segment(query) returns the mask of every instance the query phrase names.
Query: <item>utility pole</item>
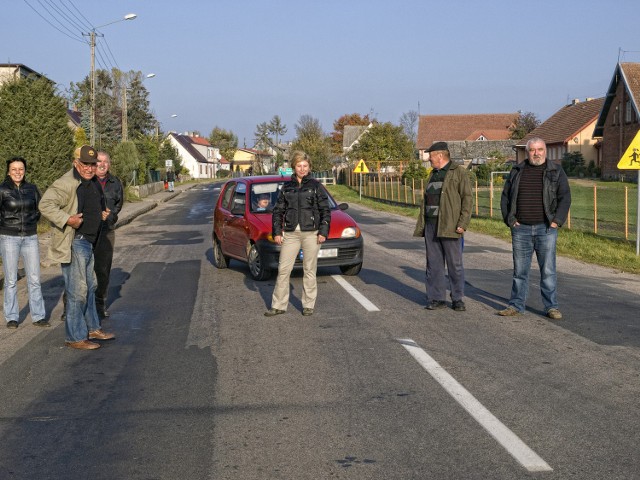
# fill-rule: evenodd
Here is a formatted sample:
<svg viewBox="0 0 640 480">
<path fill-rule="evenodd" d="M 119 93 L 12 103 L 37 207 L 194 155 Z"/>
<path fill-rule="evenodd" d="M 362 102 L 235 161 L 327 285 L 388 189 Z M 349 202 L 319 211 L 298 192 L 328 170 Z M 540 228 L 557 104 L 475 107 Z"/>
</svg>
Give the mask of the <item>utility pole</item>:
<svg viewBox="0 0 640 480">
<path fill-rule="evenodd" d="M 91 146 L 95 147 L 96 135 L 96 83 L 95 60 L 95 53 L 97 29 L 117 22 L 136 19 L 137 15 L 135 14 L 127 14 L 122 18 L 93 28 L 89 34 L 84 34 L 90 37 L 91 60 L 90 81 L 91 92 L 90 99 L 90 110 L 91 108 L 90 117 L 90 138 Z"/>
</svg>

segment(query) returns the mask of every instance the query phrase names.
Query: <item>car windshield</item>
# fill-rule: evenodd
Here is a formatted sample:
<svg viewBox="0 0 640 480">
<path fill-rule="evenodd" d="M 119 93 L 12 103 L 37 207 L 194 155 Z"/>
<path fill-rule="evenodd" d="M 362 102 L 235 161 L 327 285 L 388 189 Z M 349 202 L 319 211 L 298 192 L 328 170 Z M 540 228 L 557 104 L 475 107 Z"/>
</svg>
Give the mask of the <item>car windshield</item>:
<svg viewBox="0 0 640 480">
<path fill-rule="evenodd" d="M 254 213 L 271 213 L 276 202 L 280 190 L 284 182 L 272 182 L 270 183 L 255 183 L 251 185 L 251 211 Z M 331 209 L 337 208 L 337 205 L 335 201 L 325 189 L 326 192 L 329 199 L 329 204 Z"/>
</svg>

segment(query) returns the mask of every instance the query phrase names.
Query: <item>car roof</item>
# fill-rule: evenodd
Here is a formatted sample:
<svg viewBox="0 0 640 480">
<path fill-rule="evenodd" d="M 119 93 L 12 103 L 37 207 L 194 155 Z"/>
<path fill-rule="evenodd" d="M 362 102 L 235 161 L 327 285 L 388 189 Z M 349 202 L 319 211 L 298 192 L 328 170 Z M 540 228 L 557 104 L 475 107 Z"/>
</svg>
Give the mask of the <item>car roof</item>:
<svg viewBox="0 0 640 480">
<path fill-rule="evenodd" d="M 265 175 L 263 176 L 250 176 L 240 177 L 229 179 L 229 181 L 241 181 L 248 184 L 257 183 L 268 183 L 277 182 L 288 181 L 292 178 L 288 175 Z"/>
</svg>

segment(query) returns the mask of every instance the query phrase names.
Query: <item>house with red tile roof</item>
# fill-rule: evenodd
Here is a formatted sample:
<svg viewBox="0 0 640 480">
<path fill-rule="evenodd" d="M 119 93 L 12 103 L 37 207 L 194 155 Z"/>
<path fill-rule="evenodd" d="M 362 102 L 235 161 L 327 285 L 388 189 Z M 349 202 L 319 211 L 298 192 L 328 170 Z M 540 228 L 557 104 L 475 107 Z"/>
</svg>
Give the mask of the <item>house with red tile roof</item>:
<svg viewBox="0 0 640 480">
<path fill-rule="evenodd" d="M 177 150 L 181 160 L 182 166 L 186 168 L 192 178 L 215 178 L 219 165 L 219 150 L 212 147 L 207 140 L 196 135 L 179 134 L 171 131 L 166 138 Z"/>
<path fill-rule="evenodd" d="M 636 172 L 631 170 L 619 170 L 617 166 L 629 145 L 640 129 L 640 63 L 617 63 L 615 70 L 593 133 L 593 137 L 600 140 L 600 158 L 601 178 L 619 178 L 622 174 L 636 178 Z"/>
<path fill-rule="evenodd" d="M 583 155 L 585 167 L 592 161 L 598 166 L 599 158 L 597 141 L 592 138 L 596 122 L 605 100 L 605 97 L 596 99 L 587 98 L 584 102 L 575 98 L 569 105 L 564 106 L 522 139 L 516 143 L 516 162 L 522 162 L 526 157 L 526 144 L 529 139 L 536 137 L 543 139 L 547 146 L 547 158 L 556 162 L 560 163 L 565 154 L 578 152 Z"/>
<path fill-rule="evenodd" d="M 448 143 L 452 159 L 460 163 L 468 163 L 475 159 L 487 158 L 492 151 L 499 151 L 508 158 L 514 157 L 513 146 L 516 142 L 510 139 L 511 129 L 520 113 L 482 114 L 428 115 L 419 116 L 418 133 L 416 144 L 420 159 L 427 160 L 429 154 L 424 151 L 435 142 L 444 141 Z"/>
</svg>

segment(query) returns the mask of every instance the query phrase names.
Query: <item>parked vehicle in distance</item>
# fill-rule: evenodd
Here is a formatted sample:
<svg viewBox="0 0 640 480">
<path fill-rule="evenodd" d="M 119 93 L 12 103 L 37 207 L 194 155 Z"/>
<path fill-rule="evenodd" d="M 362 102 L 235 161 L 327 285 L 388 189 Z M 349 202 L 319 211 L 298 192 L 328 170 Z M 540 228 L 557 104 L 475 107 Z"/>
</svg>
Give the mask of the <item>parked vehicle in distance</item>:
<svg viewBox="0 0 640 480">
<path fill-rule="evenodd" d="M 248 264 L 251 276 L 256 280 L 267 280 L 278 267 L 280 247 L 272 239 L 272 211 L 281 188 L 288 177 L 276 176 L 253 176 L 229 179 L 222 187 L 214 209 L 212 238 L 213 246 L 213 263 L 219 269 L 227 268 L 231 258 Z M 357 275 L 362 268 L 363 256 L 363 240 L 360 229 L 354 219 L 345 212 L 348 207 L 346 203 L 338 205 L 327 191 L 331 210 L 331 222 L 329 236 L 322 245 L 318 255 L 318 267 L 338 266 L 344 275 Z M 302 267 L 302 260 L 299 254 L 294 267 Z"/>
</svg>

